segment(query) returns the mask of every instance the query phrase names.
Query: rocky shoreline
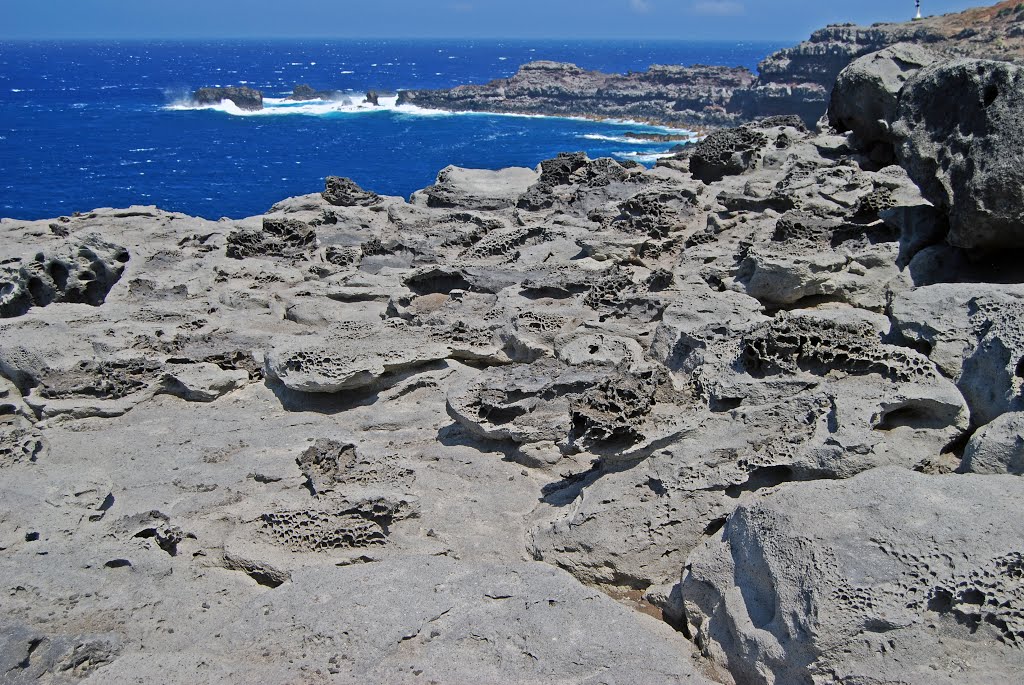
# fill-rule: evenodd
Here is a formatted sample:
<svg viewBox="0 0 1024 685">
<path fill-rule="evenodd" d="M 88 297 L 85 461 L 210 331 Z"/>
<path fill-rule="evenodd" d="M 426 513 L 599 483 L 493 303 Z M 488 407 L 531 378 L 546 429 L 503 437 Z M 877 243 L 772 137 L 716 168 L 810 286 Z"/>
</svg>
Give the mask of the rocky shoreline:
<svg viewBox="0 0 1024 685">
<path fill-rule="evenodd" d="M 958 58 L 901 43 L 857 59 L 841 72 L 819 130 L 791 114 L 716 132 L 652 169 L 573 153 L 527 168 L 488 171 L 448 167 L 411 199 L 383 196 L 333 176 L 321 192 L 283 200 L 258 217 L 212 221 L 147 207 L 96 210 L 46 221 L 0 220 L 0 671 L 9 683 L 697 683 L 1013 683 L 1024 664 L 1024 536 L 1017 503 L 1024 497 L 1024 136 L 1024 67 L 1008 62 Z"/>
<path fill-rule="evenodd" d="M 1020 3 L 1007 1 L 988 7 L 906 23 L 878 24 L 868 27 L 836 24 L 815 32 L 808 41 L 772 54 L 759 64 L 757 76 L 742 68 L 653 66 L 647 71 L 620 75 L 586 71 L 573 64 L 541 62 L 524 65 L 515 76 L 481 85 L 467 85 L 445 90 L 409 90 L 400 92 L 398 102 L 443 110 L 582 116 L 639 120 L 660 125 L 706 128 L 738 125 L 769 116 L 798 114 L 811 127 L 825 113 L 831 88 L 840 71 L 856 58 L 898 43 L 917 43 L 948 57 L 964 56 L 1009 61 L 1024 61 L 1024 31 L 1020 30 L 1024 9 Z"/>
</svg>

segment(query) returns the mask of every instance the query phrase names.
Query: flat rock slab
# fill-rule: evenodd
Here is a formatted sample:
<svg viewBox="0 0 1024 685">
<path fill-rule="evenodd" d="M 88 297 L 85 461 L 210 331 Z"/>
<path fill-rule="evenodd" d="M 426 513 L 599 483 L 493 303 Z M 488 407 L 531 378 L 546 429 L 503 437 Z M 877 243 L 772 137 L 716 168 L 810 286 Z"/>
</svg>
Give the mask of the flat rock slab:
<svg viewBox="0 0 1024 685">
<path fill-rule="evenodd" d="M 313 569 L 293 574 L 291 581 L 241 607 L 210 635 L 196 636 L 194 649 L 184 653 L 157 650 L 126 655 L 107 668 L 97 670 L 86 683 L 124 682 L 139 677 L 147 682 L 186 683 L 209 680 L 226 683 L 293 682 L 295 678 L 309 678 L 308 682 L 355 683 L 500 683 L 706 684 L 711 682 L 697 672 L 688 655 L 688 647 L 669 626 L 626 608 L 599 592 L 582 587 L 569 574 L 539 563 L 477 564 L 440 557 L 401 557 L 382 562 Z"/>
</svg>

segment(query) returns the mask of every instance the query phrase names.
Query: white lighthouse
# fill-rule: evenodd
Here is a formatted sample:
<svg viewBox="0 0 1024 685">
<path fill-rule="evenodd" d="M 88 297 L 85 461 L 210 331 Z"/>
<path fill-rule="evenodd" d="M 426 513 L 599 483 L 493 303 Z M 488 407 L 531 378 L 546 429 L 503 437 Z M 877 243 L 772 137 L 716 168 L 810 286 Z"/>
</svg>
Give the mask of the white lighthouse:
<svg viewBox="0 0 1024 685">
<path fill-rule="evenodd" d="M 921 20 L 922 18 L 921 7 L 921 2 L 920 0 L 916 0 L 916 15 L 914 19 L 917 20 Z"/>
</svg>

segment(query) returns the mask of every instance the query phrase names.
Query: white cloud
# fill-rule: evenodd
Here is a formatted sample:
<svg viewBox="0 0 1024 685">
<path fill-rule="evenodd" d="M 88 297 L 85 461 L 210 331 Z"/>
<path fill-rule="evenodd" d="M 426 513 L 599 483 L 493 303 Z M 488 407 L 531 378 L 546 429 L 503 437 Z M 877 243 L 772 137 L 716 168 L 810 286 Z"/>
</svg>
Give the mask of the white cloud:
<svg viewBox="0 0 1024 685">
<path fill-rule="evenodd" d="M 734 16 L 744 14 L 745 10 L 743 3 L 726 0 L 703 0 L 692 4 L 692 11 L 697 14 L 711 16 Z"/>
<path fill-rule="evenodd" d="M 633 11 L 639 13 L 645 13 L 649 12 L 652 8 L 651 3 L 647 0 L 630 0 L 630 6 Z"/>
</svg>

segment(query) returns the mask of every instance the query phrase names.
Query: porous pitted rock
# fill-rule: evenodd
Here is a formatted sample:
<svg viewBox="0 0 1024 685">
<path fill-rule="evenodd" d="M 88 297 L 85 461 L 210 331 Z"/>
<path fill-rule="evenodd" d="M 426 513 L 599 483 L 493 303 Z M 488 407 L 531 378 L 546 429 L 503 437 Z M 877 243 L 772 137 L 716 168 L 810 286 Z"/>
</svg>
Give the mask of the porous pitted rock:
<svg viewBox="0 0 1024 685">
<path fill-rule="evenodd" d="M 227 239 L 226 255 L 231 258 L 240 259 L 252 257 L 269 257 L 306 258 L 316 245 L 317 239 L 315 230 L 308 224 L 300 220 L 264 217 L 262 221 L 262 230 L 240 229 L 231 232 Z"/>
<path fill-rule="evenodd" d="M 919 685 L 944 680 L 977 684 L 1009 681 L 1024 664 L 1023 537 L 1014 504 L 1024 493 L 1024 484 L 1017 478 L 1002 476 L 923 475 L 896 468 L 875 469 L 849 480 L 792 484 L 742 505 L 731 515 L 722 530 L 691 556 L 683 575 L 681 591 L 689 626 L 701 651 L 739 682 L 759 684 L 830 682 L 838 683 L 895 682 Z"/>
<path fill-rule="evenodd" d="M 1002 415 L 976 432 L 966 446 L 962 462 L 961 470 L 966 473 L 987 474 L 1003 474 L 1024 475 L 1024 412 L 1011 412 Z"/>
<path fill-rule="evenodd" d="M 92 234 L 80 240 L 57 246 L 51 251 L 40 251 L 31 256 L 8 258 L 0 269 L 0 319 L 24 315 L 31 307 L 43 307 L 56 302 L 81 303 L 97 307 L 103 304 L 112 287 L 118 282 L 130 257 L 128 250 Z"/>
<path fill-rule="evenodd" d="M 828 111 L 829 123 L 840 132 L 853 131 L 861 148 L 869 151 L 879 144 L 889 145 L 888 155 L 891 160 L 893 139 L 891 130 L 897 114 L 898 96 L 904 84 L 921 69 L 934 63 L 939 57 L 922 46 L 906 43 L 900 43 L 856 59 L 839 74 L 832 92 Z"/>
<path fill-rule="evenodd" d="M 263 109 L 263 94 L 258 90 L 247 87 L 230 86 L 232 87 L 208 87 L 198 89 L 194 95 L 195 102 L 200 105 L 219 105 L 225 100 L 229 100 L 241 110 L 250 111 L 258 111 Z"/>
<path fill-rule="evenodd" d="M 379 195 L 371 191 L 364 190 L 352 179 L 334 176 L 328 176 L 325 180 L 325 189 L 321 194 L 324 200 L 333 206 L 350 207 L 360 206 L 364 207 L 378 204 L 381 200 Z"/>
<path fill-rule="evenodd" d="M 920 353 L 881 344 L 877 328 L 861 321 L 853 308 L 767 320 L 758 314 L 758 304 L 738 293 L 716 293 L 672 306 L 659 328 L 651 352 L 693 391 L 671 399 L 682 420 L 672 426 L 671 438 L 653 442 L 658 447 L 641 462 L 624 471 L 615 458 L 552 489 L 548 498 L 564 508 L 532 531 L 529 543 L 534 557 L 560 565 L 585 582 L 641 589 L 670 582 L 687 555 L 741 502 L 755 492 L 790 481 L 848 477 L 875 467 L 894 464 L 910 469 L 936 455 L 967 429 L 967 411 L 960 393 Z M 748 344 L 758 339 L 782 346 L 773 353 L 752 352 Z M 771 372 L 761 365 L 767 357 L 788 359 Z"/>
<path fill-rule="evenodd" d="M 1019 113 L 1024 103 L 1024 67 L 1002 62 L 961 59 L 937 64 L 922 70 L 903 87 L 894 132 L 898 140 L 897 157 L 928 200 L 948 211 L 950 230 L 947 240 L 950 244 L 965 248 L 1024 248 L 1024 134 L 1021 130 Z"/>
<path fill-rule="evenodd" d="M 339 331 L 333 336 L 299 337 L 293 340 L 277 342 L 267 355 L 266 369 L 269 377 L 279 381 L 290 390 L 306 393 L 333 393 L 370 386 L 392 373 L 429 364 L 447 358 L 449 351 L 446 346 L 390 327 L 356 324 L 342 335 Z"/>
<path fill-rule="evenodd" d="M 746 127 L 714 131 L 698 143 L 690 152 L 690 169 L 693 176 L 707 183 L 719 181 L 726 176 L 740 174 L 749 169 L 757 160 L 759 150 L 769 141 L 763 134 Z"/>
</svg>

